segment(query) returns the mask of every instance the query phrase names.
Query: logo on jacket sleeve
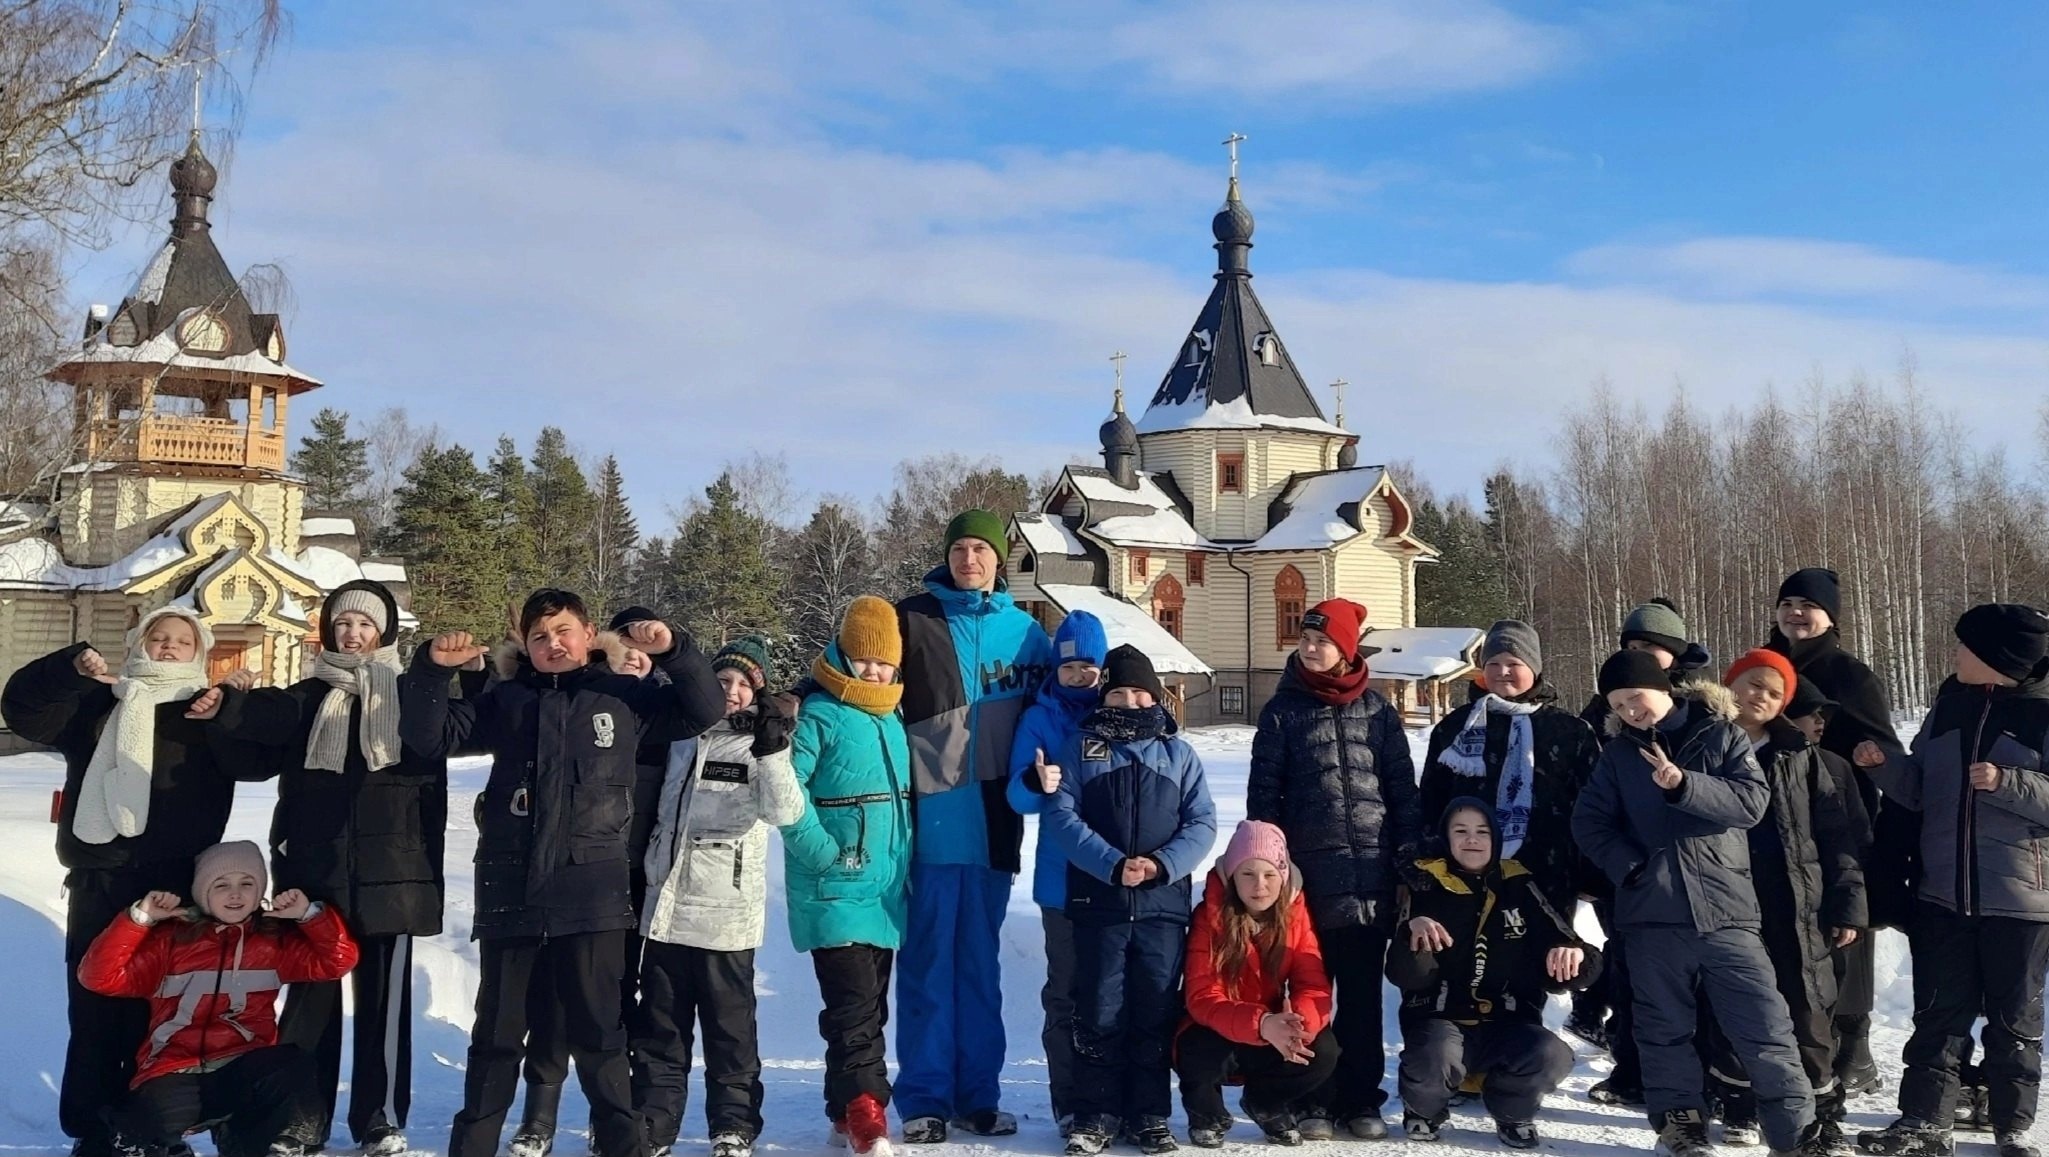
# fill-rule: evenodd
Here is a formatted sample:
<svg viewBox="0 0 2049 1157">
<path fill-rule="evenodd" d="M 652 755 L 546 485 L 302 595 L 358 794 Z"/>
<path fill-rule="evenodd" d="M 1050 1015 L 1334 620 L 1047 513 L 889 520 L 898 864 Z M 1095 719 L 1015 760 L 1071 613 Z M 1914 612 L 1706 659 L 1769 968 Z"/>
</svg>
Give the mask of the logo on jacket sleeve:
<svg viewBox="0 0 2049 1157">
<path fill-rule="evenodd" d="M 1109 741 L 1099 738 L 1083 737 L 1081 749 L 1083 761 L 1106 761 L 1110 758 L 1111 748 Z"/>
<path fill-rule="evenodd" d="M 614 746 L 616 734 L 613 716 L 607 712 L 598 712 L 591 717 L 595 732 L 595 745 L 602 749 L 608 749 Z"/>
</svg>

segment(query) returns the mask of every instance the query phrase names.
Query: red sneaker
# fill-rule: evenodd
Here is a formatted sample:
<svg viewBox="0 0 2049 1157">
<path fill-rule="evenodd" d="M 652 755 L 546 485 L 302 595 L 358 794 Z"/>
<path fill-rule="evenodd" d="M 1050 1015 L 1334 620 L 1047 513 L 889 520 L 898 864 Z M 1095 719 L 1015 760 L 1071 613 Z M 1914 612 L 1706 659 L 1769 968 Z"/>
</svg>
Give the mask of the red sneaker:
<svg viewBox="0 0 2049 1157">
<path fill-rule="evenodd" d="M 852 1151 L 865 1157 L 890 1157 L 892 1150 L 888 1140 L 888 1124 L 885 1110 L 872 1094 L 864 1093 L 854 1098 L 847 1106 L 844 1123 Z"/>
</svg>

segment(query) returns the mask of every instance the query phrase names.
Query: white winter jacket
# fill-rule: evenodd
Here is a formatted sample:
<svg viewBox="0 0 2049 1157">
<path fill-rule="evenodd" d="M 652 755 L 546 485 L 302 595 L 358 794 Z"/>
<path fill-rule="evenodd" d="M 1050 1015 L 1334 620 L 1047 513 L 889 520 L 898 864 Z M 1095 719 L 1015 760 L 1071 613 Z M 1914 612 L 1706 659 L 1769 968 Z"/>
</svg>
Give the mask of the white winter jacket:
<svg viewBox="0 0 2049 1157">
<path fill-rule="evenodd" d="M 757 949 L 765 938 L 766 868 L 770 827 L 791 823 L 803 815 L 804 800 L 788 750 L 758 759 L 752 756 L 753 714 L 746 713 L 723 720 L 699 737 L 672 743 L 654 831 L 644 865 L 649 883 L 641 931 L 651 940 L 718 951 Z"/>
</svg>

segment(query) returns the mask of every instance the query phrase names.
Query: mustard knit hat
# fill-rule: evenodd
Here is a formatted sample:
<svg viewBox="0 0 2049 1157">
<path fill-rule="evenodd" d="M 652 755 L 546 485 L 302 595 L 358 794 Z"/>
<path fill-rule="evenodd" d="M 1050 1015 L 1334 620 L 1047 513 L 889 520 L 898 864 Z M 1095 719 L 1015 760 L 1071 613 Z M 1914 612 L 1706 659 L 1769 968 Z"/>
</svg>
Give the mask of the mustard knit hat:
<svg viewBox="0 0 2049 1157">
<path fill-rule="evenodd" d="M 857 659 L 877 660 L 901 667 L 903 647 L 895 608 L 887 601 L 870 594 L 856 597 L 847 609 L 837 638 L 842 657 L 850 661 Z"/>
</svg>

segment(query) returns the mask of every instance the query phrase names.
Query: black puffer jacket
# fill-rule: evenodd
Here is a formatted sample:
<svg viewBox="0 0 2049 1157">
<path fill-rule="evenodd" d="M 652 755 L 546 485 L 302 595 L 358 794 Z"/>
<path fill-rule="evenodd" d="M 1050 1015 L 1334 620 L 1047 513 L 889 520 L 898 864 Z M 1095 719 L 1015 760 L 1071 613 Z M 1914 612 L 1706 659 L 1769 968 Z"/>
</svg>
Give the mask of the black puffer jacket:
<svg viewBox="0 0 2049 1157">
<path fill-rule="evenodd" d="M 1610 724 L 1613 735 L 1576 807 L 1573 828 L 1581 850 L 1616 885 L 1615 916 L 1618 927 L 1690 926 L 1703 933 L 1734 927 L 1758 928 L 1761 918 L 1752 884 L 1748 831 L 1765 813 L 1771 794 L 1747 737 L 1733 722 L 1733 699 L 1719 684 L 1687 683 L 1677 691 L 1675 708 L 1649 732 L 1622 726 L 1619 715 Z M 1655 742 L 1685 774 L 1676 790 L 1655 785 L 1646 749 Z"/>
<path fill-rule="evenodd" d="M 1872 770 L 1891 805 L 1920 812 L 1921 899 L 1956 913 L 2049 922 L 2049 759 L 2049 676 L 2038 675 L 2014 688 L 1989 688 L 1948 681 L 1908 752 Z M 1969 783 L 1968 766 L 1983 760 L 2001 768 L 1998 787 L 1992 791 L 1974 790 Z"/>
<path fill-rule="evenodd" d="M 101 844 L 82 842 L 73 835 L 73 820 L 84 774 L 97 747 L 101 728 L 117 704 L 110 685 L 79 675 L 73 663 L 91 645 L 80 642 L 28 663 L 10 678 L 0 699 L 0 709 L 9 727 L 26 740 L 56 748 L 65 758 L 66 773 L 56 841 L 59 862 L 68 869 L 111 870 L 148 865 L 189 863 L 202 850 L 220 841 L 233 806 L 235 770 L 254 763 L 224 740 L 211 735 L 205 723 L 185 717 L 191 699 L 163 704 L 157 709 L 149 810 L 143 832 Z"/>
<path fill-rule="evenodd" d="M 449 671 L 434 665 L 425 646 L 401 680 L 402 734 L 409 745 L 434 758 L 467 746 L 489 751 L 495 759 L 479 806 L 474 937 L 479 938 L 551 936 L 635 928 L 639 920 L 631 901 L 628 846 L 637 750 L 642 743 L 687 738 L 710 728 L 723 714 L 723 696 L 706 660 L 685 632 L 675 632 L 676 646 L 654 660 L 673 680 L 669 686 L 610 672 L 601 654 L 582 669 L 546 675 L 528 666 L 514 680 L 497 683 L 471 700 L 449 699 Z"/>
<path fill-rule="evenodd" d="M 1844 928 L 1866 929 L 1869 922 L 1855 826 L 1843 789 L 1823 758 L 1824 750 L 1807 744 L 1797 729 L 1777 718 L 1767 727 L 1767 743 L 1757 754 L 1772 795 L 1765 817 L 1749 831 L 1753 882 L 1770 946 L 1778 941 L 1770 929 L 1792 929 L 1799 951 L 1798 971 L 1811 1008 L 1833 1008 L 1837 991 L 1830 930 Z M 1773 959 L 1782 974 L 1795 962 Z"/>
<path fill-rule="evenodd" d="M 1569 916 L 1579 892 L 1604 893 L 1606 883 L 1580 856 L 1571 831 L 1572 813 L 1583 785 L 1590 778 L 1601 750 L 1589 725 L 1556 705 L 1556 691 L 1541 681 L 1520 699 L 1540 706 L 1529 716 L 1535 769 L 1527 834 L 1511 857 L 1528 871 L 1553 907 Z M 1483 778 L 1462 775 L 1441 760 L 1465 727 L 1473 707 L 1451 711 L 1431 732 L 1426 760 L 1420 774 L 1420 814 L 1441 816 L 1453 798 L 1468 796 L 1497 801 L 1503 761 L 1508 752 L 1514 716 L 1498 712 L 1487 715 Z M 1475 684 L 1468 698 L 1475 705 L 1488 694 Z M 1443 854 L 1433 843 L 1428 854 Z"/>
<path fill-rule="evenodd" d="M 319 678 L 307 678 L 287 687 L 228 691 L 211 726 L 216 733 L 253 745 L 261 756 L 245 777 L 280 779 L 270 835 L 272 869 L 278 889 L 295 888 L 342 911 L 352 933 L 361 936 L 436 936 L 442 928 L 447 787 L 446 759 L 426 757 L 402 744 L 398 763 L 372 773 L 364 759 L 360 737 L 361 702 L 353 702 L 348 728 L 350 746 L 342 772 L 306 767 L 312 727 L 333 687 Z M 367 590 L 384 602 L 388 624 L 398 622 L 397 603 L 381 584 L 358 580 L 330 593 L 328 603 L 347 590 Z M 484 686 L 483 673 L 463 673 L 464 695 L 477 694 Z M 322 616 L 322 647 L 335 648 L 332 628 Z"/>
<path fill-rule="evenodd" d="M 1417 859 L 1423 835 L 1412 755 L 1397 712 L 1371 689 L 1355 701 L 1339 706 L 1326 705 L 1307 690 L 1291 656 L 1276 693 L 1262 711 L 1253 746 L 1247 793 L 1247 818 L 1276 823 L 1287 836 L 1291 857 L 1303 873 L 1306 900 L 1318 929 L 1383 924 L 1390 918 L 1401 867 Z"/>
</svg>

